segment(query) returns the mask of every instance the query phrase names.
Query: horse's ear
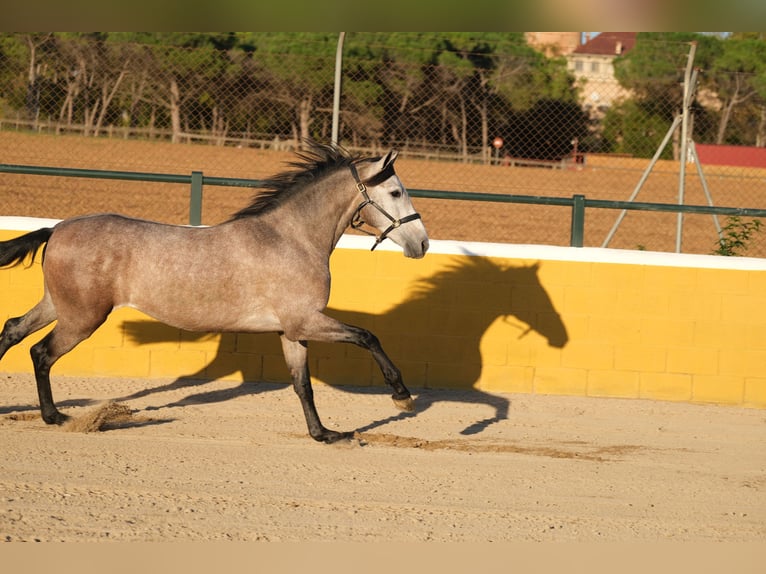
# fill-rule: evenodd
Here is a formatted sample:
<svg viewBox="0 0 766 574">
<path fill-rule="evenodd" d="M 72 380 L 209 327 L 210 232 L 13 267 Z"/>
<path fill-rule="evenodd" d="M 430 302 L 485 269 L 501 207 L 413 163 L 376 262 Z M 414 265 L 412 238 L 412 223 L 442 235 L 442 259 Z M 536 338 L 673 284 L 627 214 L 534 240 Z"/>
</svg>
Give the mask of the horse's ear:
<svg viewBox="0 0 766 574">
<path fill-rule="evenodd" d="M 362 176 L 371 185 L 380 183 L 392 175 L 393 175 L 393 164 L 398 154 L 398 151 L 390 150 L 385 156 L 376 158 L 372 162 L 367 164 L 368 166 Z"/>
<path fill-rule="evenodd" d="M 383 167 L 384 169 L 390 165 L 392 165 L 396 159 L 398 155 L 398 151 L 394 150 L 390 150 L 384 158 Z"/>
</svg>

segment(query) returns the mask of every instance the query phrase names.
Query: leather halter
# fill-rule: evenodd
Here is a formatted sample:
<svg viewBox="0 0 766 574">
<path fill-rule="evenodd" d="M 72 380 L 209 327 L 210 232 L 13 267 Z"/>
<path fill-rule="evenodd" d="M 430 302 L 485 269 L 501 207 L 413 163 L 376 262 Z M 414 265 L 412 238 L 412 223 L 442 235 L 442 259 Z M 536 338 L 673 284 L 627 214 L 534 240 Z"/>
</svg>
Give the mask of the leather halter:
<svg viewBox="0 0 766 574">
<path fill-rule="evenodd" d="M 376 241 L 370 250 L 372 251 L 383 241 L 387 238 L 390 233 L 404 223 L 421 218 L 420 214 L 415 212 L 399 219 L 395 218 L 390 214 L 381 206 L 369 197 L 365 183 L 361 181 L 355 165 L 352 162 L 349 167 L 356 182 L 357 190 L 361 193 L 363 200 L 356 209 L 351 220 L 351 227 L 360 231 L 368 235 L 376 237 Z M 385 216 L 392 224 L 378 236 L 374 233 L 361 228 L 367 223 L 362 219 L 361 210 L 369 205 L 372 206 Z M 387 166 L 378 174 L 367 180 L 367 184 L 374 186 L 378 185 L 389 178 L 394 175 L 393 167 Z"/>
</svg>

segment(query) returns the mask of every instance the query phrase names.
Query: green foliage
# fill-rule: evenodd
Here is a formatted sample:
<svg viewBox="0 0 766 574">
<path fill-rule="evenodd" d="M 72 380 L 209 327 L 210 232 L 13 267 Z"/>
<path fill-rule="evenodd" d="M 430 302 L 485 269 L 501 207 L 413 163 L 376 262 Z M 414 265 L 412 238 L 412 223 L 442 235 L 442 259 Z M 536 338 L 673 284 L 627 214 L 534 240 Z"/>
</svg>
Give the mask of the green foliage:
<svg viewBox="0 0 766 574">
<path fill-rule="evenodd" d="M 614 73 L 620 84 L 634 93 L 637 100 L 646 103 L 668 102 L 663 108 L 664 114 L 671 119 L 679 110 L 682 98 L 682 91 L 679 87 L 683 80 L 683 75 L 687 64 L 690 42 L 697 42 L 694 63 L 695 67 L 706 69 L 721 51 L 723 41 L 714 36 L 686 32 L 682 33 L 641 33 L 637 35 L 635 47 L 625 55 L 614 59 Z"/>
<path fill-rule="evenodd" d="M 522 33 L 480 32 L 376 32 L 346 34 L 343 56 L 341 138 L 370 145 L 409 141 L 455 149 L 466 155 L 481 152 L 486 159 L 492 137 L 501 136 L 508 144 L 502 151 L 527 157 L 554 158 L 571 150 L 571 140 L 577 137 L 582 151 L 614 151 L 650 158 L 680 107 L 680 84 L 690 41 L 698 42 L 695 65 L 700 67 L 700 88 L 731 112 L 727 115 L 716 106 L 695 113 L 694 133 L 705 141 L 724 133 L 726 142 L 751 145 L 766 138 L 762 116 L 766 98 L 766 43 L 759 33 L 738 33 L 727 38 L 689 33 L 641 33 L 633 51 L 615 60 L 615 75 L 633 97 L 611 108 L 597 126 L 583 113 L 578 92 L 564 58 L 548 58 L 527 44 Z M 224 136 L 227 131 L 269 138 L 328 137 L 338 33 L 306 32 L 61 32 L 57 33 L 0 33 L 0 113 L 26 120 L 60 122 L 97 133 L 100 125 L 169 129 L 179 138 L 187 131 Z"/>
<path fill-rule="evenodd" d="M 711 64 L 711 70 L 717 71 L 738 72 L 748 74 L 762 74 L 766 68 L 766 41 L 759 39 L 743 38 L 745 39 L 733 39 L 727 40 L 722 43 L 722 49 L 719 55 Z"/>
<path fill-rule="evenodd" d="M 710 88 L 715 91 L 721 103 L 718 126 L 714 141 L 718 143 L 743 143 L 748 140 L 752 142 L 763 138 L 766 134 L 762 133 L 758 134 L 753 128 L 763 116 L 766 105 L 766 41 L 757 38 L 744 37 L 726 40 L 723 44 L 723 49 L 720 55 L 711 65 L 710 75 L 715 81 L 709 82 Z M 762 118 L 760 122 L 763 131 Z"/>
<path fill-rule="evenodd" d="M 737 216 L 731 216 L 727 218 L 727 223 L 723 228 L 716 247 L 712 254 L 727 256 L 740 256 L 747 248 L 749 243 L 755 234 L 760 231 L 761 225 L 761 221 L 757 219 L 749 221 L 743 221 Z"/>
<path fill-rule="evenodd" d="M 635 48 L 624 56 L 616 58 L 614 64 L 615 76 L 623 87 L 631 91 L 634 101 L 644 113 L 661 118 L 669 126 L 673 119 L 681 110 L 683 92 L 681 87 L 691 42 L 697 43 L 693 65 L 698 71 L 695 114 L 702 122 L 695 122 L 695 139 L 702 142 L 759 145 L 766 139 L 766 129 L 762 120 L 766 106 L 766 43 L 761 33 L 735 33 L 727 37 L 705 34 L 683 32 L 679 33 L 638 33 Z"/>
<path fill-rule="evenodd" d="M 609 109 L 603 123 L 603 136 L 611 152 L 628 154 L 638 157 L 648 158 L 653 156 L 666 134 L 670 124 L 665 117 L 653 110 L 651 106 L 644 105 L 634 100 L 627 100 Z M 672 146 L 666 146 L 661 157 L 665 159 L 672 159 Z"/>
</svg>

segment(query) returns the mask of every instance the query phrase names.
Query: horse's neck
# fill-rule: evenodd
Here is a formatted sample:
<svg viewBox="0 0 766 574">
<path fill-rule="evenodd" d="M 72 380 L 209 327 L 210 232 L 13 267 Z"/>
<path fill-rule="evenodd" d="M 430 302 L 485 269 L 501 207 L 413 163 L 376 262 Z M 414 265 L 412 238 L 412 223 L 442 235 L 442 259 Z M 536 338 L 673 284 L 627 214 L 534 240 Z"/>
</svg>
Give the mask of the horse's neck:
<svg viewBox="0 0 766 574">
<path fill-rule="evenodd" d="M 349 170 L 340 169 L 316 183 L 287 199 L 280 208 L 263 214 L 264 221 L 280 229 L 287 229 L 295 240 L 305 245 L 313 245 L 322 251 L 327 250 L 328 258 L 349 223 L 357 205 L 356 201 L 358 194 Z"/>
<path fill-rule="evenodd" d="M 342 168 L 322 180 L 316 187 L 309 192 L 311 197 L 305 199 L 310 200 L 312 225 L 316 226 L 316 230 L 322 240 L 330 240 L 330 252 L 334 249 L 341 236 L 349 226 L 355 209 L 363 201 L 352 178 L 350 170 Z"/>
</svg>

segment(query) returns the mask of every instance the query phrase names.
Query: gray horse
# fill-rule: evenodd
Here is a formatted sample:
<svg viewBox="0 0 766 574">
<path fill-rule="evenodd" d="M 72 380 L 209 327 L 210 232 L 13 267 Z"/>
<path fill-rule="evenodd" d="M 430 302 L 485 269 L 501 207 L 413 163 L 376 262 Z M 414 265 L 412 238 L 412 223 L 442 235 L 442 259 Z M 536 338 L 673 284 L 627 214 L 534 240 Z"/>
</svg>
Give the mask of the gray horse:
<svg viewBox="0 0 766 574">
<path fill-rule="evenodd" d="M 395 151 L 378 158 L 355 157 L 338 148 L 309 141 L 307 150 L 298 154 L 299 160 L 291 163 L 292 169 L 263 182 L 253 202 L 224 223 L 209 227 L 175 226 L 109 214 L 75 217 L 0 244 L 0 267 L 19 265 L 46 244 L 42 263 L 45 287 L 43 299 L 25 315 L 7 320 L 0 336 L 0 356 L 30 334 L 57 320 L 56 327 L 31 349 L 42 418 L 48 424 L 59 424 L 68 418 L 55 408 L 50 383 L 50 369 L 56 361 L 95 331 L 115 307 L 131 306 L 166 324 L 190 331 L 223 332 L 279 332 L 284 355 L 305 415 L 310 436 L 319 441 L 333 442 L 353 435 L 324 428 L 315 408 L 307 360 L 307 341 L 349 342 L 369 350 L 392 389 L 395 406 L 404 411 L 414 410 L 413 398 L 403 383 L 400 372 L 384 352 L 375 334 L 340 322 L 324 314 L 330 291 L 329 257 L 347 226 L 361 228 L 367 224 L 380 232 L 372 249 L 388 236 L 403 249 L 405 257 L 423 258 L 429 246 L 426 230 L 394 168 Z"/>
</svg>

